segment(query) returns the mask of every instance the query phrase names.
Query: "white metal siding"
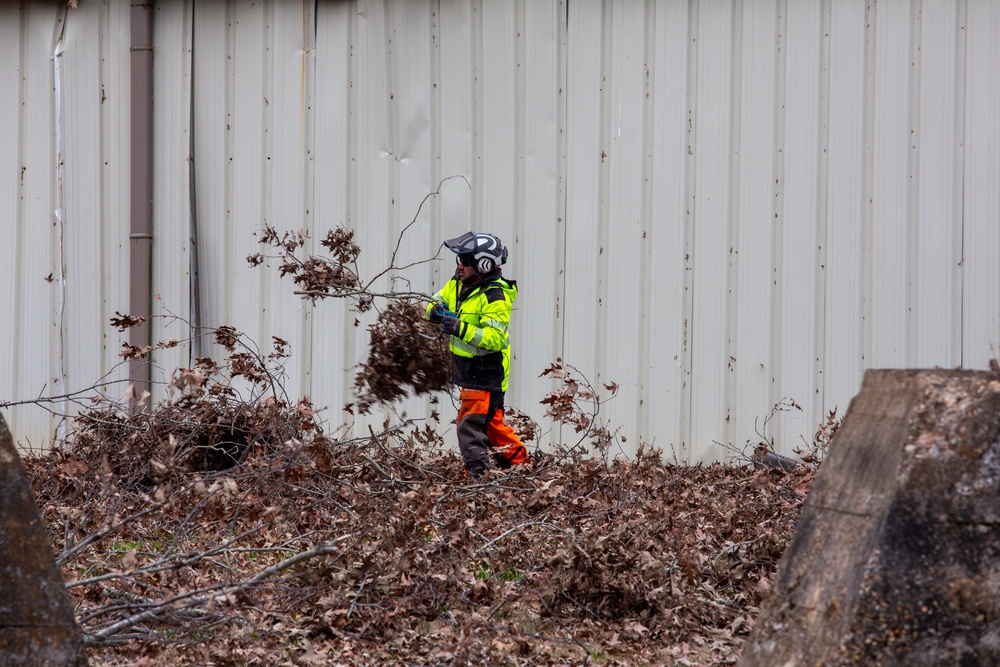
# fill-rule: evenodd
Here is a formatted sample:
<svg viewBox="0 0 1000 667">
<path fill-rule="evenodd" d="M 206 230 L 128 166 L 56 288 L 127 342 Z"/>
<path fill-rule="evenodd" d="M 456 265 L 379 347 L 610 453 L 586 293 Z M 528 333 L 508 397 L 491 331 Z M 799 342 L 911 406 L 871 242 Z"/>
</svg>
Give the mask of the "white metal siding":
<svg viewBox="0 0 1000 667">
<path fill-rule="evenodd" d="M 721 459 L 753 439 L 775 402 L 790 396 L 804 409 L 779 414 L 766 428 L 786 453 L 809 437 L 831 407 L 844 411 L 866 367 L 982 366 L 1000 353 L 1000 10 L 991 0 L 757 0 L 451 1 L 303 3 L 189 0 L 159 3 L 155 15 L 155 211 L 154 248 L 155 336 L 187 339 L 189 318 L 202 327 L 236 326 L 267 352 L 275 335 L 292 344 L 285 385 L 291 397 L 310 394 L 332 429 L 380 424 L 384 415 L 355 419 L 343 412 L 375 313 L 356 314 L 341 302 L 304 303 L 272 269 L 247 267 L 263 224 L 311 232 L 310 251 L 337 224 L 356 230 L 365 279 L 386 267 L 402 234 L 396 268 L 434 256 L 442 240 L 472 228 L 495 231 L 511 246 L 506 271 L 522 288 L 512 327 L 514 362 L 508 402 L 541 420 L 540 400 L 554 385 L 537 375 L 559 356 L 596 384 L 618 382 L 619 394 L 600 415 L 626 438 L 623 452 L 648 442 L 685 461 Z M 4 249 L 3 401 L 82 390 L 114 366 L 122 337 L 107 322 L 128 300 L 129 3 L 111 0 L 68 10 L 59 2 L 0 7 L 0 81 L 10 93 L 0 105 L 0 122 L 16 130 L 0 138 L 0 197 L 11 240 Z M 451 255 L 383 275 L 374 289 L 434 291 L 454 270 Z M 30 405 L 7 413 L 21 443 L 39 444 L 57 433 L 58 419 Z M 164 380 L 190 356 L 214 353 L 210 338 L 156 353 L 156 380 Z M 435 408 L 427 399 L 410 399 L 398 411 L 422 419 Z M 551 439 L 575 440 L 574 434 L 546 423 Z M 192 264 L 197 265 L 197 297 L 191 299 Z M 445 429 L 453 409 L 438 406 Z M 63 54 L 52 60 L 61 34 Z"/>
<path fill-rule="evenodd" d="M 809 429 L 817 424 L 828 404 L 822 391 L 823 291 L 823 257 L 820 239 L 824 188 L 821 183 L 822 131 L 826 128 L 822 92 L 825 88 L 825 52 L 823 39 L 826 10 L 821 3 L 792 2 L 787 5 L 782 37 L 786 56 L 783 60 L 783 86 L 779 94 L 782 103 L 777 110 L 781 130 L 777 137 L 776 243 L 779 250 L 775 254 L 775 335 L 772 347 L 775 370 L 771 396 L 792 397 L 804 408 L 802 413 L 786 412 L 777 420 L 775 435 L 786 449 L 803 433 L 809 438 Z"/>
<path fill-rule="evenodd" d="M 1000 65 L 1000 40 L 1000 6 L 986 0 L 968 3 L 966 53 L 964 57 L 965 89 L 964 137 L 961 145 L 964 150 L 963 177 L 963 271 L 962 364 L 978 368 L 983 357 L 996 357 L 1000 352 Z"/>
<path fill-rule="evenodd" d="M 18 375 L 23 370 L 18 367 L 19 328 L 16 309 L 21 299 L 18 272 L 21 267 L 16 263 L 21 243 L 20 223 L 21 145 L 23 138 L 20 132 L 6 131 L 0 133 L 0 155 L 4 156 L 0 168 L 0 213 L 6 241 L 0 263 L 0 292 L 3 296 L 3 311 L 0 315 L 0 339 L 6 347 L 0 358 L 0 391 L 8 401 L 19 394 Z M 21 23 L 15 20 L 2 20 L 0 24 L 0 45 L 11 50 L 13 45 L 19 46 L 15 52 L 7 51 L 5 55 L 18 57 L 0 57 L 0 84 L 8 93 L 8 99 L 21 97 L 22 64 L 19 55 Z M 0 104 L 0 124 L 7 128 L 20 128 L 21 104 Z"/>
<path fill-rule="evenodd" d="M 688 155 L 689 142 L 690 74 L 689 4 L 677 2 L 654 6 L 651 70 L 648 86 L 653 113 L 646 113 L 648 182 L 657 185 L 644 187 L 648 210 L 644 227 L 646 237 L 643 258 L 649 271 L 643 275 L 644 299 L 651 305 L 636 314 L 643 318 L 645 353 L 640 378 L 644 420 L 638 430 L 646 434 L 649 442 L 683 458 L 689 454 L 690 368 L 687 341 L 690 318 L 691 271 L 688 260 L 691 252 L 689 179 L 688 175 L 692 162 Z"/>
</svg>

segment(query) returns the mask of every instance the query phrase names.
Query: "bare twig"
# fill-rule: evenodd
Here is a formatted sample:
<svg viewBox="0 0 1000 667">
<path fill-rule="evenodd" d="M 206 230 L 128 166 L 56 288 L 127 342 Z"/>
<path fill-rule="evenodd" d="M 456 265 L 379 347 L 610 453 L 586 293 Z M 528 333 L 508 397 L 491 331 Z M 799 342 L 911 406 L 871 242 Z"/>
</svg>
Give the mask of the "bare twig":
<svg viewBox="0 0 1000 667">
<path fill-rule="evenodd" d="M 511 534 L 522 531 L 527 528 L 535 526 L 542 526 L 554 531 L 562 533 L 571 537 L 574 535 L 560 527 L 544 521 L 537 522 L 529 522 L 517 525 L 506 531 L 477 549 L 475 553 L 480 553 L 488 549 L 495 544 Z"/>
<path fill-rule="evenodd" d="M 260 571 L 249 579 L 230 586 L 219 585 L 189 592 L 155 603 L 152 607 L 85 636 L 85 643 L 94 643 L 134 626 L 143 621 L 155 618 L 168 608 L 190 608 L 225 598 L 234 594 L 243 592 L 282 571 L 287 569 L 300 562 L 319 556 L 335 553 L 337 544 L 351 537 L 344 536 L 334 541 L 322 544 L 312 549 L 298 553 Z"/>
</svg>

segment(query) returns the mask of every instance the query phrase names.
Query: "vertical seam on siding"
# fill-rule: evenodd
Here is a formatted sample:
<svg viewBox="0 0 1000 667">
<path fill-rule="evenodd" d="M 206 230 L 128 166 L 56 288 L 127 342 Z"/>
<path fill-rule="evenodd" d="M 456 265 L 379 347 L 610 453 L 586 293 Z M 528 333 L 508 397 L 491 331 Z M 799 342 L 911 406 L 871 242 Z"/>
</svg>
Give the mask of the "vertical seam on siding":
<svg viewBox="0 0 1000 667">
<path fill-rule="evenodd" d="M 277 216 L 274 211 L 274 170 L 272 156 L 275 130 L 273 113 L 270 102 L 277 88 L 275 80 L 273 56 L 275 49 L 276 34 L 275 23 L 275 0 L 265 0 L 260 7 L 260 40 L 261 98 L 255 102 L 260 105 L 260 128 L 252 128 L 261 135 L 259 150 L 256 159 L 260 159 L 260 174 L 261 186 L 258 194 L 260 215 L 265 224 L 273 224 Z M 275 334 L 275 317 L 280 317 L 278 306 L 274 302 L 276 290 L 272 289 L 271 278 L 266 272 L 257 274 L 256 295 L 262 315 L 259 321 L 261 344 Z M 303 139 L 301 124 L 304 91 L 300 90 L 300 121 L 299 136 L 300 146 Z M 282 81 L 283 93 L 290 82 Z M 309 245 L 304 245 L 304 252 L 310 252 Z M 262 316 L 269 311 L 271 315 L 267 317 Z M 233 299 L 232 292 L 226 299 Z"/>
<path fill-rule="evenodd" d="M 609 241 L 610 213 L 610 185 L 609 168 L 610 130 L 611 85 L 608 78 L 614 73 L 609 71 L 609 62 L 612 57 L 612 45 L 614 21 L 612 1 L 602 2 L 600 77 L 599 145 L 602 151 L 598 171 L 598 255 L 596 267 L 598 306 L 595 316 L 596 337 L 595 356 L 594 362 L 596 371 L 595 386 L 607 379 L 607 357 L 606 350 L 609 338 L 607 330 L 608 266 L 607 246 Z"/>
<path fill-rule="evenodd" d="M 865 21 L 863 55 L 864 62 L 863 113 L 862 125 L 863 143 L 862 188 L 863 197 L 862 220 L 861 295 L 861 351 L 862 371 L 873 363 L 873 304 L 876 287 L 874 283 L 874 256 L 873 252 L 874 234 L 874 127 L 875 71 L 876 7 L 873 0 L 867 0 L 865 8 Z"/>
<path fill-rule="evenodd" d="M 484 190 L 483 183 L 483 134 L 481 130 L 483 126 L 483 85 L 482 81 L 483 59 L 483 19 L 482 0 L 473 0 L 472 11 L 472 65 L 473 69 L 472 102 L 472 130 L 473 134 L 472 149 L 473 188 L 472 195 L 472 229 L 483 229 L 483 220 L 482 199 Z"/>
<path fill-rule="evenodd" d="M 775 406 L 782 397 L 777 396 L 778 382 L 782 368 L 781 355 L 783 331 L 782 326 L 783 309 L 784 267 L 783 259 L 784 245 L 784 177 L 785 161 L 784 152 L 786 87 L 787 31 L 787 0 L 778 0 L 776 4 L 776 46 L 774 84 L 774 101 L 773 150 L 774 154 L 773 175 L 774 187 L 772 200 L 771 239 L 772 264 L 771 269 L 771 311 L 770 322 L 771 332 L 769 370 L 771 380 L 768 387 L 769 403 Z M 783 434 L 780 427 L 786 420 L 782 419 L 779 423 L 779 435 Z M 778 448 L 786 450 L 791 448 L 781 448 L 782 441 L 779 437 Z"/>
<path fill-rule="evenodd" d="M 726 241 L 728 252 L 726 284 L 727 288 L 724 317 L 726 336 L 725 352 L 726 358 L 724 444 L 734 443 L 737 426 L 737 367 L 739 312 L 738 304 L 739 288 L 739 268 L 740 196 L 741 169 L 740 158 L 742 150 L 743 34 L 743 0 L 733 0 L 730 29 L 731 43 L 729 81 L 729 131 L 728 180 L 729 195 L 727 204 Z"/>
<path fill-rule="evenodd" d="M 521 241 L 524 231 L 526 212 L 526 159 L 525 154 L 527 149 L 526 130 L 526 107 L 527 85 L 525 70 L 526 58 L 526 29 L 524 0 L 518 0 L 514 3 L 513 14 L 515 40 L 514 49 L 515 87 L 515 158 L 513 162 L 514 214 L 512 222 L 512 240 L 508 239 L 506 243 L 507 247 L 515 247 L 515 265 L 523 266 L 523 257 Z M 519 387 L 524 387 L 525 372 L 523 363 L 512 364 L 510 372 L 515 378 Z M 514 271 L 515 275 L 521 275 L 520 271 Z"/>
<path fill-rule="evenodd" d="M 918 140 L 920 117 L 920 82 L 921 22 L 922 0 L 913 0 L 911 7 L 910 26 L 909 111 L 909 128 L 907 157 L 908 163 L 907 213 L 906 264 L 906 299 L 907 305 L 906 320 L 906 358 L 908 367 L 917 367 L 920 362 L 920 337 L 917 331 L 919 302 L 918 304 L 917 276 L 919 252 L 919 222 L 920 218 L 919 195 L 919 178 L 920 160 Z"/>
<path fill-rule="evenodd" d="M 693 444 L 693 413 L 691 380 L 693 369 L 692 336 L 693 324 L 695 283 L 693 277 L 693 269 L 695 238 L 694 230 L 697 176 L 695 154 L 697 136 L 694 130 L 698 67 L 697 33 L 698 27 L 698 0 L 689 0 L 688 13 L 688 63 L 686 75 L 686 105 L 687 109 L 685 171 L 685 201 L 686 205 L 685 228 L 684 289 L 682 351 L 683 364 L 681 406 L 680 410 L 681 422 L 679 428 L 681 436 L 682 462 L 689 463 Z"/>
<path fill-rule="evenodd" d="M 396 24 L 393 6 L 400 7 L 399 11 L 406 11 L 405 4 L 397 4 L 390 0 L 383 0 L 381 13 L 384 23 L 385 45 L 386 113 L 386 132 L 388 160 L 386 168 L 387 176 L 387 212 L 388 240 L 391 245 L 393 239 L 400 239 L 401 219 L 402 214 L 400 204 L 401 194 L 401 160 L 405 157 L 398 116 L 401 105 L 396 99 L 399 92 L 397 85 L 399 78 L 397 71 L 396 56 Z M 395 290 L 395 275 L 391 273 L 386 276 L 388 280 L 388 289 Z"/>
<path fill-rule="evenodd" d="M 556 246 L 557 250 L 556 317 L 559 324 L 555 339 L 557 357 L 562 357 L 565 349 L 566 321 L 564 310 L 565 306 L 566 278 L 566 246 L 567 240 L 566 227 L 568 163 L 567 156 L 567 139 L 568 111 L 567 106 L 569 77 L 568 72 L 568 0 L 563 0 L 566 10 L 560 13 L 563 17 L 558 36 L 559 42 L 557 56 L 557 84 L 559 92 L 557 103 L 558 127 L 557 150 L 557 178 L 559 195 L 557 199 L 557 227 Z"/>
<path fill-rule="evenodd" d="M 817 258 L 818 272 L 815 291 L 815 346 L 816 354 L 814 379 L 817 384 L 814 399 L 818 404 L 818 410 L 814 410 L 813 414 L 826 415 L 826 379 L 824 371 L 826 360 L 826 247 L 829 156 L 830 41 L 831 3 L 835 0 L 822 0 L 821 6 L 819 76 L 819 107 L 818 141 L 820 149 L 817 153 L 817 216 L 816 220 Z"/>
<path fill-rule="evenodd" d="M 559 94 L 557 105 L 558 123 L 557 156 L 557 177 L 559 193 L 557 200 L 557 228 L 555 244 L 557 254 L 556 261 L 557 275 L 555 288 L 557 329 L 554 334 L 556 358 L 564 358 L 567 320 L 565 316 L 566 296 L 566 260 L 568 235 L 566 217 L 568 209 L 568 160 L 567 155 L 569 75 L 568 58 L 569 24 L 569 0 L 562 0 L 566 10 L 560 13 L 564 20 L 560 24 L 558 37 L 557 70 Z M 555 421 L 552 425 L 556 442 L 561 442 L 563 425 Z"/>
<path fill-rule="evenodd" d="M 25 253 L 23 246 L 25 240 L 23 231 L 26 214 L 25 210 L 26 140 L 25 128 L 27 105 L 25 98 L 27 91 L 28 63 L 27 42 L 29 5 L 22 5 L 19 9 L 20 17 L 19 36 L 18 89 L 18 124 L 17 143 L 18 173 L 17 204 L 13 244 L 14 250 L 14 276 L 24 275 Z M 12 396 L 20 391 L 20 381 L 23 374 L 23 359 L 21 343 L 24 337 L 21 326 L 13 326 L 14 337 L 13 346 L 15 357 L 8 383 Z M 22 322 L 25 300 L 20 287 L 15 280 L 13 287 L 14 300 L 13 309 L 13 322 Z"/>
<path fill-rule="evenodd" d="M 958 333 L 953 337 L 951 354 L 953 359 L 957 359 L 960 367 L 966 367 L 965 338 L 965 280 L 965 251 L 964 238 L 965 234 L 964 195 L 965 163 L 964 153 L 965 139 L 966 63 L 967 44 L 966 40 L 967 0 L 958 0 L 956 7 L 955 90 L 955 140 L 956 152 L 954 158 L 954 220 L 956 224 L 956 251 L 958 258 L 954 283 L 954 303 L 951 316 Z M 970 366 L 975 368 L 975 360 L 970 360 Z"/>
<path fill-rule="evenodd" d="M 56 261 L 57 267 L 56 290 L 57 294 L 56 333 L 58 385 L 57 392 L 65 394 L 67 391 L 65 379 L 66 371 L 66 360 L 64 336 L 65 330 L 65 274 L 66 270 L 65 249 L 65 206 L 63 182 L 64 176 L 62 138 L 62 86 L 60 66 L 60 60 L 64 51 L 64 41 L 69 8 L 65 6 L 52 56 L 53 69 L 54 117 L 55 132 L 54 143 L 56 209 L 55 214 L 57 253 Z M 65 445 L 65 418 L 58 421 L 56 437 L 62 451 Z M 63 406 L 63 415 L 69 414 L 69 400 L 64 398 L 61 402 Z"/>
<path fill-rule="evenodd" d="M 442 144 L 441 107 L 441 0 L 434 0 L 431 4 L 431 46 L 430 59 L 431 79 L 430 106 L 431 110 L 429 126 L 430 132 L 431 162 L 431 182 L 442 184 Z M 440 197 L 435 197 L 431 203 L 432 207 L 428 222 L 429 256 L 435 256 L 440 249 L 441 229 L 441 212 Z M 432 285 L 438 284 L 438 262 L 433 262 L 428 271 L 428 276 Z"/>
<path fill-rule="evenodd" d="M 513 223 L 514 244 L 518 243 L 523 232 L 526 201 L 525 189 L 526 163 L 525 157 L 526 145 L 526 92 L 527 88 L 525 72 L 526 55 L 525 20 L 524 0 L 519 0 L 514 4 L 515 42 L 516 102 L 515 130 L 516 140 L 515 159 L 513 164 L 516 211 Z M 517 262 L 522 262 L 521 254 L 517 253 Z"/>
<path fill-rule="evenodd" d="M 637 356 L 639 387 L 636 411 L 636 434 L 637 444 L 642 444 L 645 438 L 656 435 L 649 433 L 650 365 L 649 361 L 651 333 L 651 259 L 652 227 L 651 222 L 652 170 L 653 116 L 655 111 L 651 81 L 651 74 L 655 63 L 656 23 L 655 3 L 646 3 L 645 8 L 643 80 L 643 124 L 641 140 L 644 155 L 641 169 L 640 248 L 640 277 L 639 298 L 641 323 L 639 335 L 639 352 Z"/>
<path fill-rule="evenodd" d="M 234 15 L 236 10 L 233 5 L 227 4 L 226 9 L 225 52 L 226 56 L 224 68 L 225 85 L 224 104 L 225 123 L 224 144 L 224 192 L 223 196 L 224 210 L 222 219 L 224 248 L 233 248 L 233 219 L 234 147 L 233 112 L 235 101 L 234 42 L 235 38 Z M 225 252 L 222 258 L 224 269 L 222 275 L 223 295 L 232 294 L 232 277 L 233 271 L 230 252 Z M 214 327 L 233 320 L 232 300 L 223 296 L 220 301 L 223 318 L 222 322 L 215 320 L 208 325 Z"/>
<path fill-rule="evenodd" d="M 315 222 L 315 156 L 316 152 L 315 113 L 316 34 L 318 23 L 318 2 L 309 3 L 303 0 L 303 24 L 302 129 L 305 147 L 302 157 L 303 185 L 302 189 L 304 225 L 305 229 L 312 229 Z M 315 318 L 315 305 L 312 299 L 301 301 L 299 306 L 302 310 L 303 316 L 301 335 L 302 353 L 299 357 L 300 378 L 299 391 L 300 395 L 315 395 L 313 380 L 312 365 Z M 310 253 L 314 252 L 316 233 L 312 233 L 307 240 Z"/>
<path fill-rule="evenodd" d="M 345 93 L 348 99 L 348 125 L 345 139 L 348 149 L 345 159 L 345 199 L 346 219 L 343 226 L 348 229 L 354 229 L 357 219 L 359 171 L 358 146 L 359 88 L 356 84 L 359 78 L 358 53 L 359 11 L 348 11 L 349 20 L 346 27 L 348 36 L 347 52 L 348 56 L 347 68 L 348 88 Z M 355 360 L 358 356 L 358 336 L 348 334 L 343 337 L 342 349 L 345 360 Z M 341 397 L 352 397 L 353 383 L 351 372 L 343 372 L 341 376 Z M 340 306 L 344 322 L 352 322 L 349 307 L 346 303 Z M 354 412 L 355 418 L 360 413 Z"/>
</svg>

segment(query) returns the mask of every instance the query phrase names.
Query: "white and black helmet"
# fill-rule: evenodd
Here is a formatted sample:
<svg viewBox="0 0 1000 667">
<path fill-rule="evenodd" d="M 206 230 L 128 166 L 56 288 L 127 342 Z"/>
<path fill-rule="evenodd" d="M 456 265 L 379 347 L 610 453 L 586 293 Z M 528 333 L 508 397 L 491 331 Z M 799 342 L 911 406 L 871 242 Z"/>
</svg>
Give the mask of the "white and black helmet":
<svg viewBox="0 0 1000 667">
<path fill-rule="evenodd" d="M 472 260 L 470 265 L 474 267 L 479 274 L 487 273 L 506 263 L 508 255 L 507 249 L 502 243 L 499 237 L 492 234 L 476 232 L 469 232 L 459 237 L 445 241 L 444 245 L 462 259 Z"/>
</svg>

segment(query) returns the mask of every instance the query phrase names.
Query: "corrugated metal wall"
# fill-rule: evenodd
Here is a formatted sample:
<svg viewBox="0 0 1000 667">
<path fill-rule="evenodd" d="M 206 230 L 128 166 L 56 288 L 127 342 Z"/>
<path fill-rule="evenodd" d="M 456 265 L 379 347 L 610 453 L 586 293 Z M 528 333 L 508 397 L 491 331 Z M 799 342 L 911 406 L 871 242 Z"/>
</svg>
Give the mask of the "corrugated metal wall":
<svg viewBox="0 0 1000 667">
<path fill-rule="evenodd" d="M 623 452 L 648 442 L 685 461 L 722 459 L 751 438 L 779 399 L 792 397 L 804 410 L 780 413 L 767 427 L 787 453 L 836 406 L 843 412 L 868 367 L 985 367 L 1000 343 L 1000 6 L 989 0 L 826 0 L 558 1 L 160 2 L 155 13 L 155 204 L 154 281 L 157 337 L 188 338 L 188 319 L 204 327 L 232 324 L 266 348 L 274 335 L 292 343 L 287 392 L 312 395 L 332 429 L 355 422 L 339 408 L 349 402 L 354 363 L 364 358 L 370 313 L 359 317 L 341 302 L 303 303 L 275 270 L 247 266 L 262 225 L 311 231 L 314 243 L 337 224 L 357 230 L 363 278 L 384 269 L 402 233 L 398 267 L 434 256 L 441 240 L 473 228 L 494 231 L 509 244 L 512 258 L 504 271 L 522 286 L 513 325 L 515 359 L 508 402 L 541 420 L 539 400 L 554 386 L 537 375 L 557 356 L 578 367 L 594 384 L 616 381 L 621 391 L 600 414 L 625 437 Z M 3 249 L 5 350 L 0 400 L 20 400 L 85 388 L 113 366 L 123 337 L 107 321 L 128 303 L 128 2 L 85 0 L 76 11 L 58 2 L 0 6 L 0 81 L 9 92 L 0 106 L 3 134 L 0 193 L 12 239 Z M 387 274 L 376 287 L 433 292 L 452 270 L 451 257 Z M 7 413 L 22 444 L 42 442 L 56 434 L 58 419 L 32 405 Z M 156 380 L 212 347 L 198 342 L 158 354 Z M 413 418 L 431 413 L 427 400 L 409 400 L 400 409 Z"/>
<path fill-rule="evenodd" d="M 71 12 L 61 2 L 0 4 L 0 83 L 4 92 L 0 109 L 0 205 L 3 211 L 4 242 L 0 252 L 3 292 L 0 335 L 5 347 L 0 355 L 0 395 L 5 402 L 59 395 L 87 388 L 116 366 L 119 341 L 106 322 L 116 309 L 127 310 L 128 222 L 128 3 L 88 4 L 85 10 Z M 5 412 L 19 442 L 26 447 L 42 447 L 58 435 L 60 420 L 45 409 L 60 412 L 71 406 L 60 403 L 36 407 L 12 408 Z"/>
</svg>

